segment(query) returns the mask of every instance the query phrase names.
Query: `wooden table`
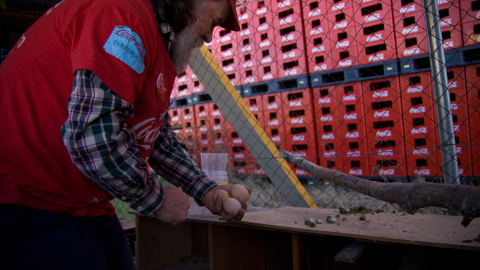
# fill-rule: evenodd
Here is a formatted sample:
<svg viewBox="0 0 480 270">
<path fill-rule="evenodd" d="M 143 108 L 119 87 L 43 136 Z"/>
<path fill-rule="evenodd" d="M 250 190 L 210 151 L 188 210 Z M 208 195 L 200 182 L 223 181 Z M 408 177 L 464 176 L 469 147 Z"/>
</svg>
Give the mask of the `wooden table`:
<svg viewBox="0 0 480 270">
<path fill-rule="evenodd" d="M 448 267 L 455 269 L 479 264 L 476 260 L 480 254 L 480 242 L 474 240 L 480 235 L 480 220 L 476 219 L 465 229 L 460 223 L 463 217 L 454 216 L 394 213 L 372 213 L 364 215 L 365 219 L 360 221 L 360 214 L 341 214 L 336 209 L 315 209 L 288 207 L 276 209 L 253 209 L 248 211 L 241 222 L 226 222 L 211 214 L 204 208 L 192 205 L 186 222 L 176 227 L 162 223 L 151 217 L 137 215 L 137 262 L 140 270 L 158 269 L 164 265 L 173 263 L 194 254 L 202 254 L 209 257 L 210 269 L 244 269 L 248 270 L 267 269 L 400 269 L 444 269 Z M 307 218 L 321 219 L 323 223 L 310 227 L 304 223 Z M 333 223 L 327 223 L 327 215 L 333 215 L 337 221 Z"/>
</svg>

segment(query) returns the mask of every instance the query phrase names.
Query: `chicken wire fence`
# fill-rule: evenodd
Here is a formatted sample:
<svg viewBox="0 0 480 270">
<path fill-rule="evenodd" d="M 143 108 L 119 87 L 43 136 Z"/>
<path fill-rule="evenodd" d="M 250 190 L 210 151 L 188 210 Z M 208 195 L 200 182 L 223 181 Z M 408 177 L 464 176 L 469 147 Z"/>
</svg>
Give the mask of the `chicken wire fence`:
<svg viewBox="0 0 480 270">
<path fill-rule="evenodd" d="M 257 124 L 266 132 L 278 149 L 291 152 L 321 166 L 373 181 L 410 182 L 414 174 L 420 174 L 428 181 L 443 182 L 442 158 L 436 102 L 433 82 L 442 74 L 435 74 L 431 68 L 424 8 L 421 0 L 355 0 L 334 1 L 316 0 L 266 0 L 236 3 L 241 30 L 234 32 L 218 28 L 214 33 L 212 42 L 206 46 L 257 120 Z M 442 0 L 437 3 L 441 36 L 433 36 L 442 42 L 446 61 L 440 64 L 446 69 L 448 95 L 451 105 L 448 109 L 452 120 L 455 145 L 459 179 L 460 184 L 477 184 L 480 173 L 479 148 L 480 117 L 479 112 L 480 46 L 480 1 L 464 0 Z M 171 98 L 174 102 L 169 112 L 172 117 L 172 126 L 201 164 L 200 153 L 228 153 L 227 169 L 230 183 L 244 183 L 253 189 L 250 206 L 275 207 L 289 205 L 284 196 L 279 193 L 244 142 L 226 119 L 230 111 L 220 111 L 201 82 L 207 78 L 199 78 L 189 68 L 186 74 L 177 79 Z M 395 206 L 326 182 L 292 166 L 292 170 L 300 180 L 318 207 L 365 207 L 377 210 L 396 211 Z"/>
<path fill-rule="evenodd" d="M 227 76 L 258 121 L 258 125 L 266 132 L 278 149 L 291 152 L 321 166 L 373 181 L 398 182 L 409 182 L 415 173 L 423 175 L 427 181 L 443 182 L 442 158 L 436 102 L 433 84 L 440 74 L 432 74 L 428 37 L 422 0 L 415 0 L 328 0 L 266 0 L 260 1 L 236 2 L 241 29 L 238 33 L 218 28 L 214 31 L 213 41 L 207 45 L 223 72 Z M 441 66 L 446 68 L 448 93 L 453 131 L 460 184 L 478 185 L 480 173 L 480 0 L 441 0 L 433 2 L 437 5 L 441 36 L 432 37 L 442 41 L 445 59 Z M 191 68 L 187 73 L 177 79 L 171 97 L 173 104 L 169 111 L 175 132 L 185 143 L 198 162 L 202 163 L 200 153 L 228 153 L 226 168 L 229 183 L 242 183 L 253 189 L 248 205 L 262 207 L 279 207 L 289 205 L 284 195 L 278 191 L 236 131 L 226 119 L 229 110 L 221 112 Z M 316 205 L 321 208 L 360 207 L 384 211 L 397 211 L 397 207 L 322 180 L 292 166 L 292 172 L 297 176 Z M 132 220 L 128 207 L 115 200 L 119 217 Z M 443 213 L 442 209 L 423 209 L 430 212 Z M 21 34 L 8 30 L 10 37 L 17 37 Z M 11 1 L 7 1 L 6 9 L 14 7 Z M 2 58 L 8 51 L 2 47 Z M 167 181 L 160 179 L 163 184 L 168 185 Z"/>
</svg>

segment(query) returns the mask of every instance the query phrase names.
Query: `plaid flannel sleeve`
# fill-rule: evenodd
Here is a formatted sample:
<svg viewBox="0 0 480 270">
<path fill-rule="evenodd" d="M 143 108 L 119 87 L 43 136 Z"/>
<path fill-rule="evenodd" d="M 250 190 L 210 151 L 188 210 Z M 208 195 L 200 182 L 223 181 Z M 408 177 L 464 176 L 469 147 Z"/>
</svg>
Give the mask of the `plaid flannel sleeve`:
<svg viewBox="0 0 480 270">
<path fill-rule="evenodd" d="M 198 205 L 202 205 L 201 200 L 205 197 L 206 193 L 216 186 L 216 182 L 208 178 L 198 165 L 192 156 L 188 152 L 187 148 L 183 142 L 179 139 L 173 131 L 170 122 L 171 119 L 169 114 L 167 114 L 163 123 L 160 134 L 155 143 L 149 160 L 150 166 L 162 177 L 174 185 L 182 188 L 185 193 L 194 198 Z"/>
<path fill-rule="evenodd" d="M 62 126 L 62 135 L 64 144 L 69 152 L 73 163 L 88 177 L 96 182 L 111 194 L 125 202 L 132 208 L 143 214 L 149 214 L 159 208 L 164 199 L 164 189 L 153 175 L 148 172 L 147 162 L 140 157 L 135 134 L 124 125 L 124 120 L 133 115 L 133 105 L 122 99 L 101 82 L 100 78 L 90 71 L 86 70 L 80 70 L 75 73 L 73 89 L 68 104 L 68 119 Z"/>
</svg>

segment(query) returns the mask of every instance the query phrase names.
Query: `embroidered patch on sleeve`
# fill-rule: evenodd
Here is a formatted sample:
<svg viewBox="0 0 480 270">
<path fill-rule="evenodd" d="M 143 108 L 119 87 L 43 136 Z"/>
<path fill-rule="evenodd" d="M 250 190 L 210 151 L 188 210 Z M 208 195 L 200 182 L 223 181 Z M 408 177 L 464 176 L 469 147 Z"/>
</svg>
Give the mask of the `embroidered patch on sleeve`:
<svg viewBox="0 0 480 270">
<path fill-rule="evenodd" d="M 142 73 L 145 67 L 144 63 L 145 51 L 141 38 L 133 31 L 129 27 L 125 26 L 116 26 L 110 35 L 108 39 L 104 45 L 104 50 L 108 53 L 114 56 L 126 64 L 134 70 L 139 74 Z"/>
</svg>

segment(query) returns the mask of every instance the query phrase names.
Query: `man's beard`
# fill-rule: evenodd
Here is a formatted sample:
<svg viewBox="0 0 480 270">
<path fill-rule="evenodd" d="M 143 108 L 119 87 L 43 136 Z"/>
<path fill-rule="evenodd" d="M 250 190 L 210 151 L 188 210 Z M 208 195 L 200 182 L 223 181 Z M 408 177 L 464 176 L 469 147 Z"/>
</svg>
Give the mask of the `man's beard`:
<svg viewBox="0 0 480 270">
<path fill-rule="evenodd" d="M 185 73 L 185 70 L 189 60 L 190 55 L 193 49 L 200 47 L 203 43 L 202 39 L 198 35 L 196 29 L 197 24 L 195 23 L 189 25 L 175 36 L 175 40 L 173 44 L 173 48 L 172 61 L 177 71 L 177 74 L 180 76 Z"/>
</svg>

